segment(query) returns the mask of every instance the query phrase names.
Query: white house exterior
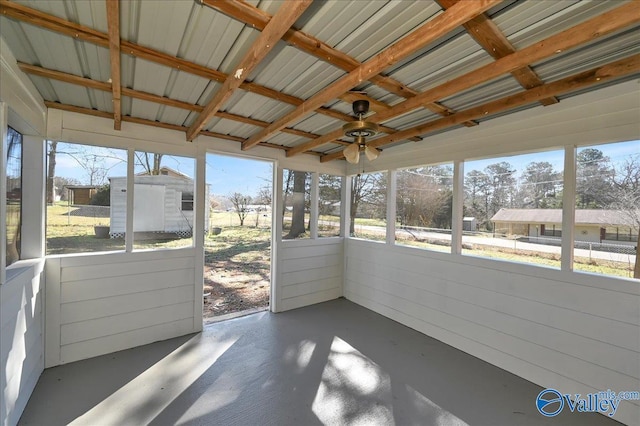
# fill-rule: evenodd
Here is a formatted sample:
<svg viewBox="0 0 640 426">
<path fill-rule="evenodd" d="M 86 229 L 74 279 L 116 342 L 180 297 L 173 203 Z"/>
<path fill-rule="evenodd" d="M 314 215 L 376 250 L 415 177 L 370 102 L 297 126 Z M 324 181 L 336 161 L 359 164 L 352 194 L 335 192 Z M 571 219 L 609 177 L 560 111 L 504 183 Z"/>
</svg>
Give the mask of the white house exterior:
<svg viewBox="0 0 640 426">
<path fill-rule="evenodd" d="M 182 237 L 193 235 L 194 217 L 194 180 L 187 177 L 164 175 L 135 175 L 134 180 L 134 194 L 133 231 L 149 233 L 170 233 Z M 127 181 L 126 177 L 114 177 L 110 179 L 111 189 L 110 194 L 111 214 L 110 237 L 123 237 L 126 231 L 126 223 Z M 208 225 L 209 209 L 205 209 L 205 230 Z"/>
</svg>

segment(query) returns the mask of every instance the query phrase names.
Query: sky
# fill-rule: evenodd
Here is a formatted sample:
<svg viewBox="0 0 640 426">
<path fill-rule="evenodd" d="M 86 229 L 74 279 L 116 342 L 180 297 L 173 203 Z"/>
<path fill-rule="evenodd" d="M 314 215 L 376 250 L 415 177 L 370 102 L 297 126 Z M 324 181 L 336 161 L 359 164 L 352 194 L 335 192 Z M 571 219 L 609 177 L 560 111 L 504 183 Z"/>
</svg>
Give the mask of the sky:
<svg viewBox="0 0 640 426">
<path fill-rule="evenodd" d="M 263 187 L 270 184 L 272 177 L 272 162 L 212 154 L 207 154 L 206 161 L 206 181 L 210 186 L 211 194 L 225 196 L 235 192 L 253 196 Z M 127 172 L 126 163 L 127 154 L 125 150 L 87 146 L 67 143 L 58 143 L 56 161 L 56 176 L 76 179 L 82 184 L 90 184 L 90 170 L 97 168 L 108 169 L 107 176 L 112 177 L 126 176 Z M 195 160 L 191 158 L 164 155 L 161 164 L 194 178 Z M 140 166 L 135 166 L 135 173 L 145 170 Z"/>
<path fill-rule="evenodd" d="M 259 190 L 266 185 L 271 186 L 273 163 L 266 161 L 262 161 L 244 158 L 213 154 L 207 154 L 206 159 L 206 182 L 211 185 L 211 193 L 225 196 L 231 193 L 236 192 L 246 195 L 254 196 L 258 194 Z"/>
<path fill-rule="evenodd" d="M 484 170 L 488 165 L 503 161 L 510 163 L 517 171 L 518 176 L 524 170 L 529 163 L 545 161 L 551 163 L 556 170 L 561 171 L 564 167 L 564 150 L 555 150 L 521 155 L 498 157 L 480 160 L 470 161 L 465 162 L 465 174 L 473 170 Z M 579 147 L 578 153 L 584 149 L 593 148 L 601 150 L 605 156 L 609 157 L 611 163 L 615 165 L 620 163 L 630 156 L 640 154 L 640 141 L 636 141 Z"/>
<path fill-rule="evenodd" d="M 263 187 L 270 184 L 273 166 L 271 162 L 216 154 L 206 154 L 206 179 L 212 194 L 225 196 L 235 192 L 253 196 Z M 91 168 L 91 160 L 94 155 L 99 156 L 99 166 L 108 169 L 108 177 L 126 176 L 126 151 L 122 150 L 62 143 L 58 143 L 58 151 L 67 154 L 56 156 L 56 176 L 78 179 L 83 184 L 89 184 L 88 172 Z M 465 173 L 474 170 L 483 170 L 487 165 L 502 161 L 508 161 L 520 174 L 527 164 L 533 161 L 549 161 L 557 171 L 563 169 L 563 150 L 544 152 L 506 157 L 499 157 L 465 162 Z M 611 160 L 612 164 L 620 163 L 630 156 L 640 154 L 640 141 L 580 147 L 578 151 L 588 148 L 600 149 Z M 166 155 L 161 164 L 193 177 L 195 163 L 194 159 Z M 137 166 L 135 172 L 142 171 Z"/>
</svg>

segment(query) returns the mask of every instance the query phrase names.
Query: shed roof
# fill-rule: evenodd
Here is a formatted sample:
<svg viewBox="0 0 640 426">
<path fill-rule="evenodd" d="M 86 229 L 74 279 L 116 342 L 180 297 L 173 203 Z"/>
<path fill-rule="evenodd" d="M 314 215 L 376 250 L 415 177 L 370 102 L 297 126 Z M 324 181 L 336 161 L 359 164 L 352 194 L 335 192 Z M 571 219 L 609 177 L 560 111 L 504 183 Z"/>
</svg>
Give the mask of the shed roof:
<svg viewBox="0 0 640 426">
<path fill-rule="evenodd" d="M 342 136 L 341 125 L 351 120 L 351 101 L 364 97 L 372 103 L 372 118 L 384 126 L 382 133 L 369 139 L 372 145 L 385 149 L 457 127 L 477 125 L 492 118 L 541 104 L 548 105 L 578 93 L 640 76 L 640 47 L 637 36 L 640 25 L 640 2 L 619 0 L 585 1 L 492 0 L 459 2 L 455 0 L 348 1 L 334 0 L 310 2 L 306 0 L 234 2 L 167 0 L 160 5 L 154 1 L 10 0 L 0 2 L 0 34 L 49 107 L 112 118 L 117 129 L 121 120 L 185 131 L 185 141 L 201 134 L 240 142 L 247 151 L 257 144 L 287 151 L 288 156 L 311 152 L 326 161 L 342 158 L 341 150 L 353 141 Z"/>
<path fill-rule="evenodd" d="M 531 223 L 558 224 L 562 223 L 562 209 L 511 209 L 501 208 L 491 219 L 492 222 Z M 633 222 L 630 216 L 623 211 L 615 210 L 581 209 L 575 210 L 575 223 L 579 225 L 626 226 L 632 226 Z"/>
</svg>

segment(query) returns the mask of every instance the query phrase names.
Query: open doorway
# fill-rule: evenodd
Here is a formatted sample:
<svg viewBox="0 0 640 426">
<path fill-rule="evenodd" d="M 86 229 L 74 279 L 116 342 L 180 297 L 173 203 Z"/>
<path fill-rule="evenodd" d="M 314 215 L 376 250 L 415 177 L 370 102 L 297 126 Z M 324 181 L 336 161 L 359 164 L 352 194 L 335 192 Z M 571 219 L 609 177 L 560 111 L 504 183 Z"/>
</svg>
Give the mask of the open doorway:
<svg viewBox="0 0 640 426">
<path fill-rule="evenodd" d="M 210 153 L 206 157 L 206 177 L 209 214 L 204 247 L 205 251 L 204 280 L 204 311 L 203 315 L 205 323 L 231 318 L 269 308 L 271 288 L 272 199 L 273 177 L 273 164 L 270 162 Z"/>
</svg>

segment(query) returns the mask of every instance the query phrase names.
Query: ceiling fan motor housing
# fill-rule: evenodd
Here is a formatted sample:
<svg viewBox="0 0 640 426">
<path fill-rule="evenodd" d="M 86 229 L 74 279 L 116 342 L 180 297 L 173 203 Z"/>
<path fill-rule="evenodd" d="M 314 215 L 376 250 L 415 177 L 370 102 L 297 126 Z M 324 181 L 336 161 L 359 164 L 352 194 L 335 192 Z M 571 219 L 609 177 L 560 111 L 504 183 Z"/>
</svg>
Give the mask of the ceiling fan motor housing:
<svg viewBox="0 0 640 426">
<path fill-rule="evenodd" d="M 369 101 L 365 100 L 357 100 L 352 103 L 352 108 L 355 116 L 360 118 L 361 120 L 361 116 L 366 115 L 369 110 L 369 105 L 370 105 Z"/>
</svg>

